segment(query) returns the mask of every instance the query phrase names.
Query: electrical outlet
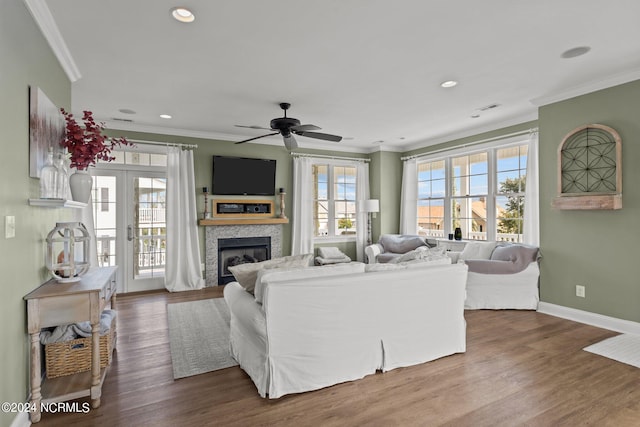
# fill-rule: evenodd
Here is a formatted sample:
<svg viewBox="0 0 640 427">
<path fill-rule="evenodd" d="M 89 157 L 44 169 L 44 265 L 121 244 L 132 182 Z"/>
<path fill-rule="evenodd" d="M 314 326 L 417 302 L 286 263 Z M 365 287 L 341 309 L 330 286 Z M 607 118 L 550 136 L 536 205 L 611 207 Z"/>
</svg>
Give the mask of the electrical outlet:
<svg viewBox="0 0 640 427">
<path fill-rule="evenodd" d="M 576 285 L 576 296 L 580 297 L 585 298 L 585 286 L 581 285 Z"/>
<path fill-rule="evenodd" d="M 16 237 L 15 236 L 15 216 L 11 215 L 12 216 L 5 216 L 5 238 L 7 239 Z"/>
<path fill-rule="evenodd" d="M 203 263 L 201 263 L 201 271 L 205 271 L 205 264 Z"/>
</svg>

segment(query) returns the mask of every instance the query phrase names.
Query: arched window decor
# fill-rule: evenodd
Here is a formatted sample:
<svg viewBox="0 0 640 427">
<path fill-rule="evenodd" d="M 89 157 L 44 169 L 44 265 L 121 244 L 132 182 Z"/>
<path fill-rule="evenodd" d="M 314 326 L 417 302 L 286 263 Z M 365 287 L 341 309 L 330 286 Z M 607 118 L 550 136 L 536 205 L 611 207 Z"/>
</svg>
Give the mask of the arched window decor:
<svg viewBox="0 0 640 427">
<path fill-rule="evenodd" d="M 615 130 L 607 126 L 598 124 L 591 124 L 576 128 L 567 134 L 562 141 L 558 149 L 558 196 L 552 201 L 552 207 L 560 209 L 622 209 L 622 177 L 621 138 Z"/>
</svg>

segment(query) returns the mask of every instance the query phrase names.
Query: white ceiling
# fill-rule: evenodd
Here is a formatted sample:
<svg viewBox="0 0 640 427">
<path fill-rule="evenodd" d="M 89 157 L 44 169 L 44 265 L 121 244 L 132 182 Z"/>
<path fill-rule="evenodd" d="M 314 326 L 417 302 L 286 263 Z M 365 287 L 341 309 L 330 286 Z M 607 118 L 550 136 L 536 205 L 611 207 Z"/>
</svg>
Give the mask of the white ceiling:
<svg viewBox="0 0 640 427">
<path fill-rule="evenodd" d="M 403 151 L 535 119 L 539 105 L 640 78 L 640 2 L 636 0 L 392 0 L 233 0 L 176 2 L 167 0 L 25 0 L 72 80 L 72 109 L 76 114 L 87 108 L 110 128 L 240 141 L 268 132 L 234 126 L 241 125 L 269 127 L 270 119 L 282 116 L 278 102 L 291 102 L 290 116 L 320 126 L 323 132 L 345 136 L 339 144 L 296 136 L 301 147 L 368 152 L 382 150 Z M 182 24 L 171 18 L 170 8 L 187 5 L 197 15 L 194 24 Z M 588 55 L 562 60 L 561 52 L 579 46 L 592 47 Z M 439 84 L 452 78 L 460 83 L 452 89 L 442 89 Z M 270 137 L 255 142 L 282 145 L 280 137 Z M 496 103 L 500 107 L 484 111 L 479 108 Z M 121 109 L 135 110 L 136 114 L 122 114 Z M 173 119 L 160 119 L 162 113 L 173 115 Z M 54 21 L 46 21 L 49 10 Z"/>
</svg>

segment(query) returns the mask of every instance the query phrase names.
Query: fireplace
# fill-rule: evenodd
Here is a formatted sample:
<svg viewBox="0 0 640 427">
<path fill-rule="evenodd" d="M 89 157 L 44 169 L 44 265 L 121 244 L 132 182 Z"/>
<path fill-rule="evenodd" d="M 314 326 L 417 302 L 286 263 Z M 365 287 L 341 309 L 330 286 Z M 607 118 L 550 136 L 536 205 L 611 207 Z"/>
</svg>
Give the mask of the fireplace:
<svg viewBox="0 0 640 427">
<path fill-rule="evenodd" d="M 225 283 L 218 279 L 219 269 L 219 261 L 218 241 L 225 239 L 252 238 L 266 237 L 270 238 L 270 258 L 282 257 L 282 224 L 233 224 L 231 220 L 225 220 L 224 225 L 218 224 L 206 225 L 205 236 L 205 277 L 207 286 L 217 286 Z"/>
<path fill-rule="evenodd" d="M 271 259 L 271 237 L 239 237 L 237 238 L 222 238 L 218 239 L 218 284 L 222 285 L 234 280 L 233 274 L 229 271 L 228 267 L 249 262 L 259 262 Z"/>
</svg>

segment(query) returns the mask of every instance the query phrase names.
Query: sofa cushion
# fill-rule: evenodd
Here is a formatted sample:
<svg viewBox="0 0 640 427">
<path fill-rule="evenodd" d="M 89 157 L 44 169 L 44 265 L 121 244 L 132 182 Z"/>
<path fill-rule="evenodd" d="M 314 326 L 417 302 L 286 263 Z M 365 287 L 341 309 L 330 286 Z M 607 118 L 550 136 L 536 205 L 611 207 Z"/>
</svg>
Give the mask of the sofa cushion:
<svg viewBox="0 0 640 427">
<path fill-rule="evenodd" d="M 394 259 L 402 255 L 403 254 L 387 252 L 379 253 L 376 257 L 376 262 L 379 263 L 388 263 L 392 261 Z"/>
<path fill-rule="evenodd" d="M 256 302 L 261 304 L 263 300 L 266 284 L 273 281 L 292 280 L 296 280 L 317 277 L 325 277 L 361 273 L 365 272 L 365 263 L 354 262 L 353 263 L 337 264 L 322 266 L 283 268 L 278 264 L 274 266 L 276 268 L 266 268 L 259 271 L 258 270 L 254 293 Z"/>
<path fill-rule="evenodd" d="M 278 258 L 255 263 L 245 263 L 229 267 L 229 271 L 233 274 L 237 282 L 250 293 L 254 292 L 258 272 L 263 269 L 275 267 L 282 268 L 292 268 L 309 266 L 311 263 L 313 258 L 313 254 L 306 254 L 302 255 L 298 255 Z"/>
<path fill-rule="evenodd" d="M 539 250 L 537 247 L 521 244 L 507 244 L 505 245 L 500 245 L 495 248 L 490 259 L 494 260 L 511 261 L 515 261 L 522 260 L 528 264 L 529 263 L 537 260 L 539 256 Z"/>
<path fill-rule="evenodd" d="M 422 246 L 413 250 L 394 258 L 388 261 L 391 263 L 399 263 L 408 261 L 419 260 L 430 260 L 432 259 L 446 257 L 444 248 L 442 247 L 430 248 L 426 246 Z"/>
<path fill-rule="evenodd" d="M 468 242 L 465 246 L 459 257 L 459 261 L 467 260 L 472 259 L 482 259 L 486 260 L 490 259 L 493 251 L 496 246 L 496 242 L 481 242 Z"/>
<path fill-rule="evenodd" d="M 425 238 L 420 236 L 414 235 L 383 234 L 380 238 L 379 243 L 384 247 L 384 251 L 399 254 L 403 254 L 415 249 L 420 246 L 427 246 Z"/>
</svg>

